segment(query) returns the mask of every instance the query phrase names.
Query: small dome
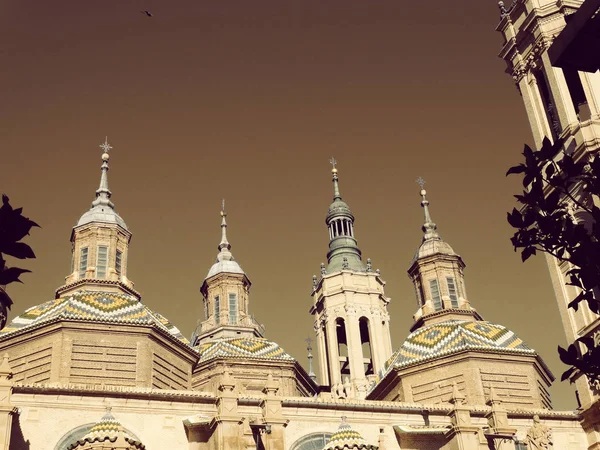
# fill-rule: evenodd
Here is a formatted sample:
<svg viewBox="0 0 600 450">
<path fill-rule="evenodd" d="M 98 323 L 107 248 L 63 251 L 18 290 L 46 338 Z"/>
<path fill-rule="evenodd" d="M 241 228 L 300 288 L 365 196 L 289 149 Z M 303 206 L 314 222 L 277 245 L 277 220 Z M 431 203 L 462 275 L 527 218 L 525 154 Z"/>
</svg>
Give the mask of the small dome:
<svg viewBox="0 0 600 450">
<path fill-rule="evenodd" d="M 361 434 L 353 429 L 346 421 L 343 417 L 342 422 L 336 432 L 331 437 L 328 443 L 324 446 L 322 450 L 342 450 L 349 449 L 353 450 L 357 449 L 364 450 L 377 450 L 379 447 L 375 445 L 369 444 L 365 441 Z"/>
<path fill-rule="evenodd" d="M 234 260 L 221 260 L 212 265 L 206 277 L 206 279 L 211 277 L 220 273 L 226 273 L 245 274 L 245 273 L 238 263 Z"/>
<path fill-rule="evenodd" d="M 454 320 L 445 322 L 437 323 L 418 329 L 409 335 L 401 346 L 386 363 L 384 370 L 384 375 L 394 367 L 399 368 L 466 350 L 503 352 L 536 355 L 535 351 L 528 346 L 510 330 L 503 326 L 485 321 L 461 321 Z"/>
<path fill-rule="evenodd" d="M 327 215 L 328 220 L 333 216 L 344 215 L 351 216 L 353 220 L 354 217 L 347 203 L 340 198 L 336 198 L 329 207 Z"/>
<path fill-rule="evenodd" d="M 86 445 L 87 444 L 107 442 L 119 444 L 123 442 L 117 443 L 118 438 L 124 441 L 131 447 L 128 447 L 142 450 L 146 448 L 140 441 L 128 434 L 119 422 L 108 409 L 104 416 L 89 431 L 84 437 L 69 445 L 68 450 L 75 450 Z"/>
<path fill-rule="evenodd" d="M 412 262 L 413 262 L 419 259 L 431 256 L 437 254 L 456 256 L 456 254 L 450 245 L 444 241 L 440 238 L 434 238 L 430 239 L 424 240 L 417 250 L 413 258 Z"/>
<path fill-rule="evenodd" d="M 253 338 L 239 338 L 225 338 L 201 344 L 193 348 L 200 354 L 199 363 L 205 362 L 220 357 L 242 359 L 262 359 L 288 361 L 296 361 L 293 357 L 288 354 L 276 343 L 263 338 L 251 337 Z"/>
<path fill-rule="evenodd" d="M 116 224 L 120 225 L 124 229 L 128 230 L 127 226 L 123 219 L 119 215 L 111 206 L 105 205 L 96 205 L 82 215 L 78 222 L 76 226 L 81 226 L 89 223 L 96 222 Z"/>
<path fill-rule="evenodd" d="M 152 325 L 162 329 L 167 332 L 173 337 L 186 344 L 190 344 L 179 330 L 164 317 L 150 309 L 134 297 L 118 293 L 95 291 L 77 291 L 70 295 L 46 302 L 28 309 L 22 314 L 13 319 L 11 323 L 0 331 L 0 340 L 18 334 L 47 323 L 63 320 L 75 320 L 106 323 L 119 323 L 135 325 Z"/>
</svg>

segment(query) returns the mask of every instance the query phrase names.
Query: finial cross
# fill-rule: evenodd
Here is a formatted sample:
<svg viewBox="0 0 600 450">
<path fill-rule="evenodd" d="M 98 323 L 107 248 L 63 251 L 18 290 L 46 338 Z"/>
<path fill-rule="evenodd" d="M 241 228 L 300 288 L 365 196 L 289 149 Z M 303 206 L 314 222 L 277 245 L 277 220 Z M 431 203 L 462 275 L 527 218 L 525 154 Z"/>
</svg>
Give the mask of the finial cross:
<svg viewBox="0 0 600 450">
<path fill-rule="evenodd" d="M 416 181 L 420 186 L 421 190 L 424 189 L 424 186 L 426 182 L 425 181 L 422 177 L 418 177 Z"/>
<path fill-rule="evenodd" d="M 225 209 L 225 201 L 226 200 L 222 199 L 222 210 L 224 213 Z"/>
<path fill-rule="evenodd" d="M 107 135 L 105 138 L 105 142 L 100 145 L 99 147 L 102 149 L 104 153 L 108 153 L 112 148 L 113 147 L 109 145 L 107 139 Z"/>
<path fill-rule="evenodd" d="M 311 344 L 313 340 L 309 337 L 308 336 L 305 340 L 306 344 L 307 342 L 307 347 L 308 349 L 312 349 L 312 348 Z"/>
<path fill-rule="evenodd" d="M 336 167 L 337 161 L 333 158 L 335 157 L 331 157 L 330 161 L 329 159 L 330 164 L 332 164 L 334 170 Z"/>
</svg>

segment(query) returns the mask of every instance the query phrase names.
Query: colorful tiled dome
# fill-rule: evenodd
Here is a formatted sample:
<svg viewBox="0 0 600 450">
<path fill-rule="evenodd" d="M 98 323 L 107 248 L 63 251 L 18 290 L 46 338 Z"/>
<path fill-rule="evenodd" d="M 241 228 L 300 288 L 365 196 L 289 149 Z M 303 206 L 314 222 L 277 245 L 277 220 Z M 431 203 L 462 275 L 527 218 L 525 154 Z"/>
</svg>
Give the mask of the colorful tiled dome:
<svg viewBox="0 0 600 450">
<path fill-rule="evenodd" d="M 128 434 L 123 427 L 112 414 L 109 407 L 101 420 L 94 425 L 84 437 L 69 445 L 68 450 L 74 450 L 88 445 L 89 444 L 106 442 L 115 443 L 119 439 L 126 442 L 130 447 L 128 448 L 144 450 L 146 446 Z"/>
<path fill-rule="evenodd" d="M 17 317 L 6 327 L 0 331 L 0 340 L 25 331 L 46 323 L 62 320 L 71 320 L 157 326 L 184 343 L 189 343 L 179 330 L 164 317 L 150 309 L 134 297 L 118 293 L 89 291 L 78 291 L 70 295 L 46 302 L 28 309 L 24 313 Z"/>
<path fill-rule="evenodd" d="M 331 437 L 328 443 L 323 448 L 323 450 L 336 450 L 355 449 L 364 450 L 362 449 L 371 450 L 377 450 L 379 447 L 375 445 L 369 444 L 364 440 L 360 433 L 351 428 L 351 427 L 346 421 L 344 416 L 337 431 Z"/>
<path fill-rule="evenodd" d="M 201 363 L 218 357 L 249 359 L 263 359 L 289 361 L 294 361 L 294 358 L 289 355 L 276 343 L 263 338 L 251 337 L 253 338 L 239 338 L 226 338 L 201 344 L 195 347 L 200 355 L 199 362 Z"/>
<path fill-rule="evenodd" d="M 388 371 L 393 367 L 404 367 L 415 363 L 466 350 L 492 351 L 535 355 L 536 351 L 529 347 L 511 331 L 504 326 L 484 321 L 447 321 L 426 326 L 417 330 L 410 334 L 402 345 L 392 356 L 388 361 L 384 370 Z"/>
</svg>

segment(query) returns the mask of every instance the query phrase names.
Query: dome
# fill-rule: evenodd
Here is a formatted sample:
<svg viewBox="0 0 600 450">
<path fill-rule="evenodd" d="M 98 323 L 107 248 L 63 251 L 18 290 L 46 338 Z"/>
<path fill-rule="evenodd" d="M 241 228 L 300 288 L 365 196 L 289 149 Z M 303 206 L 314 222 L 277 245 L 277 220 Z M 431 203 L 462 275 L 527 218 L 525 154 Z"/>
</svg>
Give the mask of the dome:
<svg viewBox="0 0 600 450">
<path fill-rule="evenodd" d="M 324 446 L 322 450 L 341 450 L 346 449 L 377 450 L 379 446 L 372 445 L 367 443 L 359 432 L 355 431 L 346 421 L 343 417 L 342 422 L 336 432 L 331 437 L 328 443 Z"/>
<path fill-rule="evenodd" d="M 287 361 L 293 362 L 295 359 L 284 351 L 278 344 L 263 338 L 254 337 L 250 338 L 225 338 L 197 345 L 194 349 L 200 354 L 199 364 L 220 357 L 242 359 L 261 359 Z"/>
<path fill-rule="evenodd" d="M 127 230 L 128 229 L 126 224 L 116 211 L 110 206 L 106 205 L 96 205 L 82 215 L 78 222 L 76 226 L 81 226 L 89 223 L 96 222 L 116 224 Z"/>
<path fill-rule="evenodd" d="M 115 443 L 120 438 L 131 446 L 128 448 L 133 448 L 142 450 L 146 448 L 141 442 L 128 434 L 117 420 L 108 409 L 104 416 L 89 431 L 84 437 L 69 445 L 68 450 L 74 450 L 87 444 L 106 442 Z"/>
<path fill-rule="evenodd" d="M 419 259 L 431 256 L 436 254 L 440 254 L 456 256 L 456 254 L 450 245 L 444 241 L 440 238 L 426 239 L 419 247 L 415 253 L 413 258 L 413 262 Z"/>
<path fill-rule="evenodd" d="M 340 198 L 336 198 L 329 207 L 327 215 L 328 220 L 331 216 L 344 215 L 350 216 L 354 218 L 352 213 L 349 207 L 346 202 L 345 202 Z"/>
<path fill-rule="evenodd" d="M 110 292 L 84 291 L 77 291 L 70 295 L 46 302 L 28 309 L 22 314 L 13 319 L 11 323 L 0 331 L 0 340 L 19 334 L 45 324 L 65 320 L 73 320 L 106 323 L 114 323 L 146 326 L 150 325 L 162 329 L 181 342 L 189 344 L 187 340 L 176 327 L 169 322 L 165 317 L 151 310 L 133 296 Z"/>
<path fill-rule="evenodd" d="M 240 266 L 236 261 L 232 259 L 233 260 L 224 260 L 218 261 L 214 264 L 212 266 L 207 274 L 206 279 L 207 279 L 219 273 L 229 273 L 244 274 L 244 272 Z"/>
<path fill-rule="evenodd" d="M 536 355 L 535 351 L 528 346 L 510 330 L 503 326 L 485 321 L 463 321 L 454 320 L 445 322 L 437 323 L 418 329 L 409 335 L 401 346 L 386 363 L 384 370 L 386 375 L 393 367 L 400 368 L 412 365 L 417 363 L 466 350 L 484 351 Z"/>
</svg>

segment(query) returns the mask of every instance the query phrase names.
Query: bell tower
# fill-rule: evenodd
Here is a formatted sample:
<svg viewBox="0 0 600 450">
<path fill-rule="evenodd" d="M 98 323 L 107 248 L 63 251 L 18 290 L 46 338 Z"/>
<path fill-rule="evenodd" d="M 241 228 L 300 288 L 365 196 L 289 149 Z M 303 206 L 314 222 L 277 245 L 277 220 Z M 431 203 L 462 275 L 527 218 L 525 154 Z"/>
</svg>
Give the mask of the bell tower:
<svg viewBox="0 0 600 450">
<path fill-rule="evenodd" d="M 329 250 L 327 254 L 328 264 L 321 264 L 321 279 L 314 278 L 312 295 L 314 302 L 309 312 L 315 316 L 315 326 L 319 358 L 319 380 L 322 385 L 330 386 L 334 392 L 344 392 L 344 396 L 364 398 L 370 385 L 374 383 L 378 373 L 392 353 L 387 306 L 390 300 L 384 293 L 385 284 L 378 271 L 372 271 L 370 258 L 364 265 L 354 232 L 354 217 L 349 207 L 342 199 L 340 194 L 336 161 L 331 159 L 334 194 L 325 222 L 329 233 Z"/>
<path fill-rule="evenodd" d="M 504 41 L 499 56 L 507 62 L 507 73 L 511 75 L 523 100 L 534 139 L 536 149 L 541 148 L 546 137 L 558 145 L 576 160 L 580 160 L 600 150 L 600 70 L 594 73 L 581 71 L 565 66 L 564 68 L 553 66 L 551 59 L 551 48 L 556 37 L 562 33 L 566 25 L 584 2 L 580 0 L 555 1 L 551 0 L 515 0 L 508 8 L 500 1 L 500 21 L 496 29 L 502 34 Z M 568 343 L 585 336 L 591 337 L 598 324 L 598 318 L 583 301 L 577 311 L 567 306 L 581 292 L 575 287 L 569 285 L 567 273 L 571 268 L 568 262 L 564 262 L 546 254 L 546 259 Z M 600 399 L 600 386 L 591 387 L 585 377 L 579 377 L 575 383 L 583 409 Z M 565 203 L 567 208 L 571 209 L 576 220 L 586 220 L 577 205 L 567 199 Z M 570 192 L 571 196 L 581 204 L 588 204 L 594 200 L 587 198 L 580 192 Z M 598 50 L 590 42 L 588 54 L 592 55 Z"/>
</svg>

